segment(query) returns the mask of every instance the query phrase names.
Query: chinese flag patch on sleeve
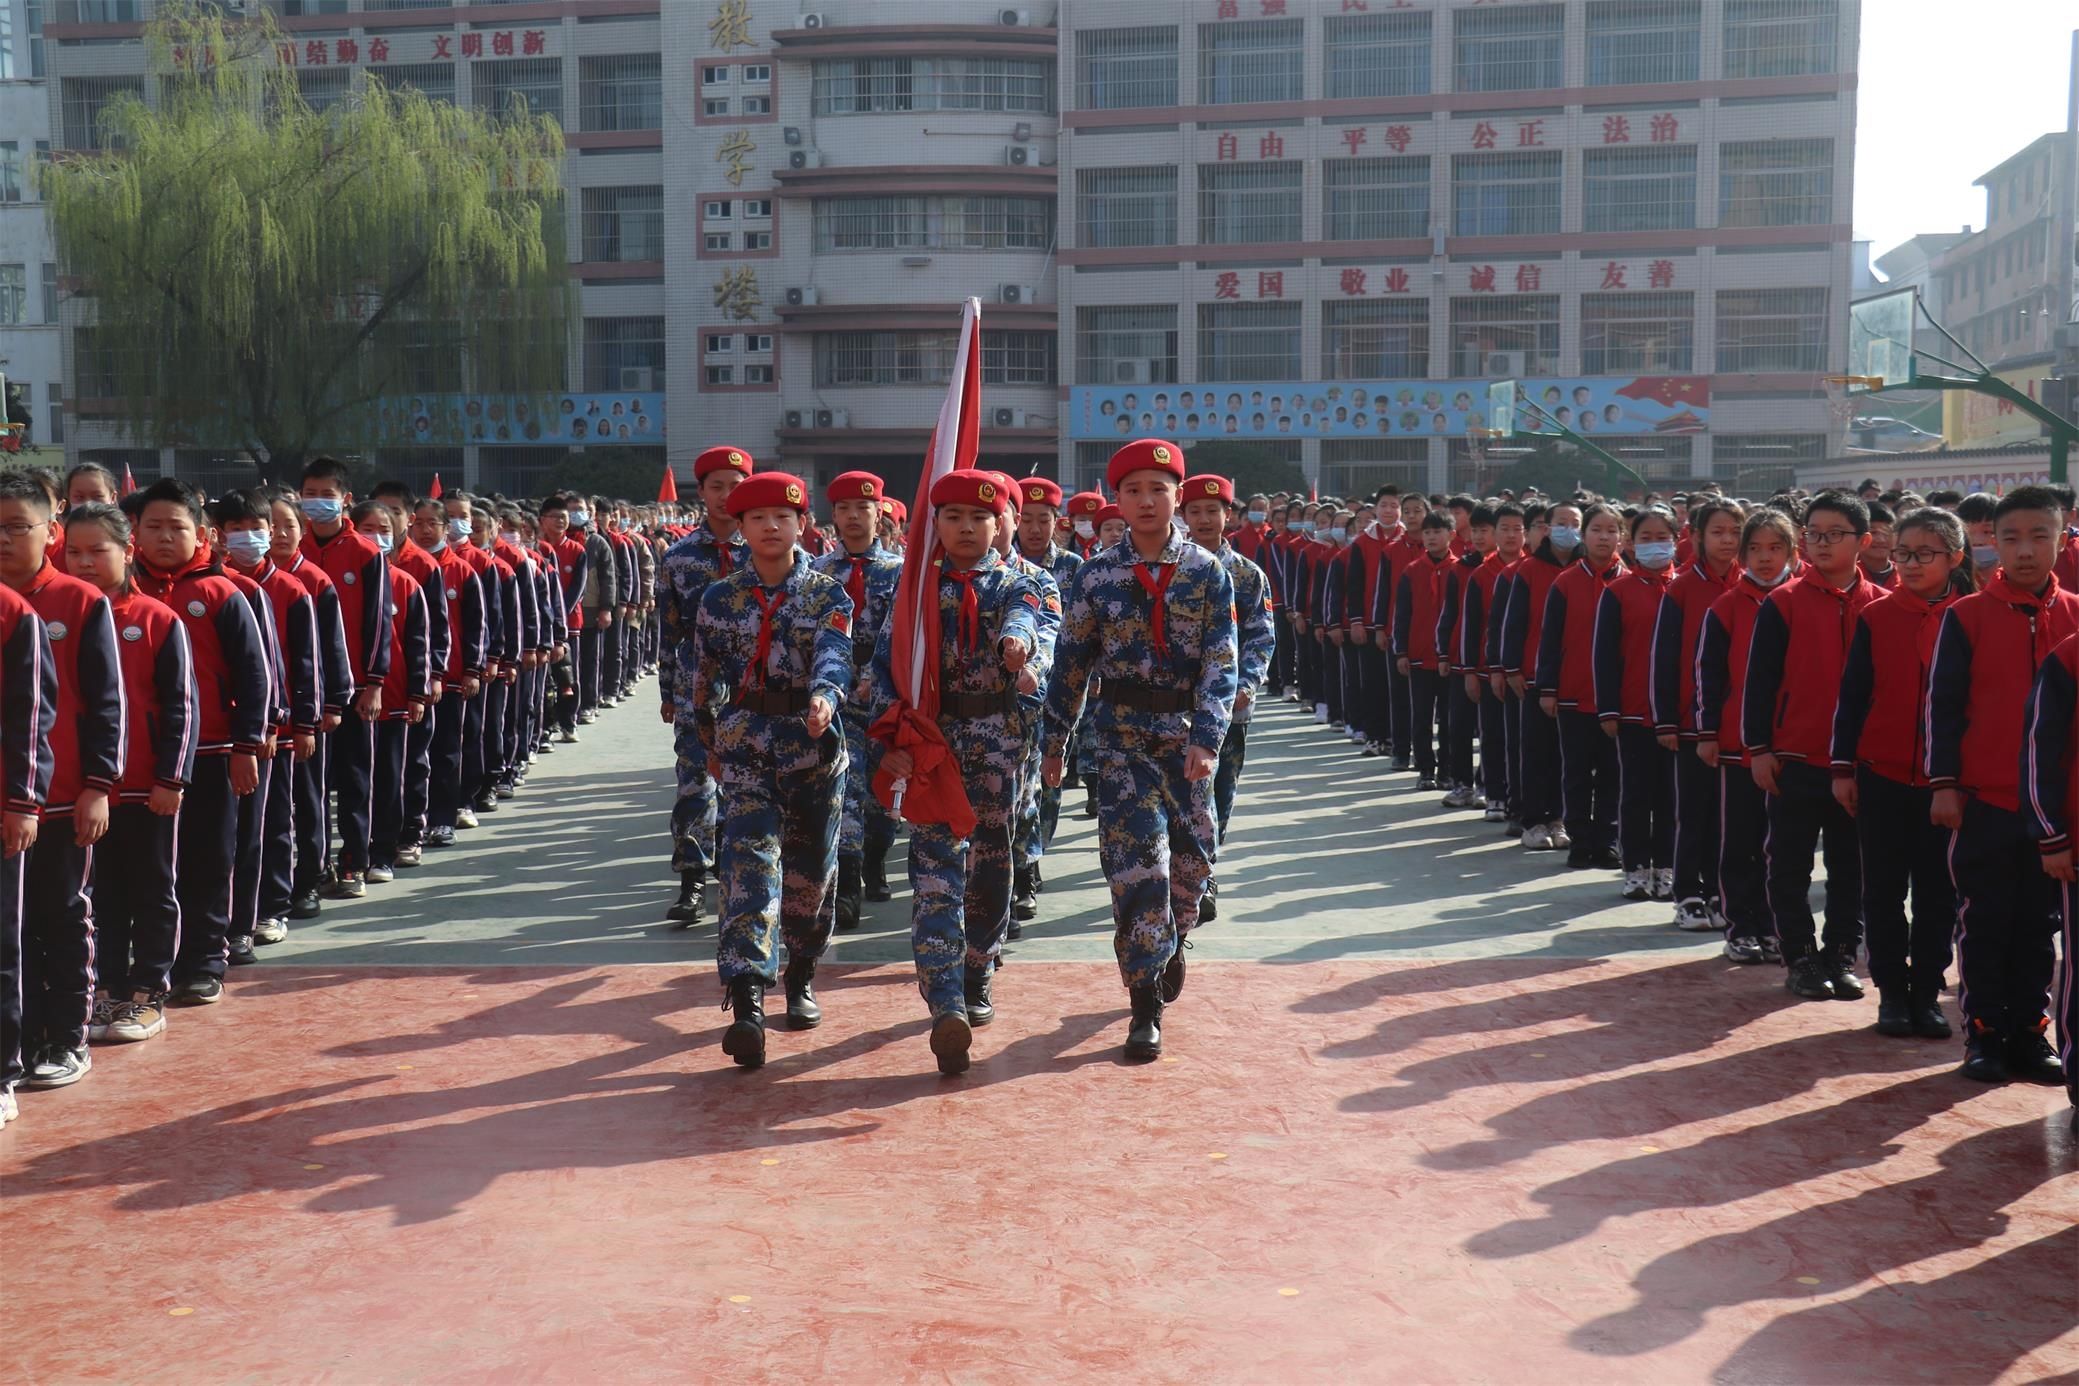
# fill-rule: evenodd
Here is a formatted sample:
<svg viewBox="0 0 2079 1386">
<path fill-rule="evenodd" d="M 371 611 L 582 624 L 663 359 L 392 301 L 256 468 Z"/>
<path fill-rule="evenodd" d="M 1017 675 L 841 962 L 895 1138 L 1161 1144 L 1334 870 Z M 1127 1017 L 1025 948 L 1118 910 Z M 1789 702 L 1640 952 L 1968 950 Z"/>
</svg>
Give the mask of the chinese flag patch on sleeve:
<svg viewBox="0 0 2079 1386">
<path fill-rule="evenodd" d="M 850 624 L 850 618 L 848 614 L 842 611 L 832 612 L 830 623 L 833 629 L 845 634 L 849 634 Z"/>
</svg>

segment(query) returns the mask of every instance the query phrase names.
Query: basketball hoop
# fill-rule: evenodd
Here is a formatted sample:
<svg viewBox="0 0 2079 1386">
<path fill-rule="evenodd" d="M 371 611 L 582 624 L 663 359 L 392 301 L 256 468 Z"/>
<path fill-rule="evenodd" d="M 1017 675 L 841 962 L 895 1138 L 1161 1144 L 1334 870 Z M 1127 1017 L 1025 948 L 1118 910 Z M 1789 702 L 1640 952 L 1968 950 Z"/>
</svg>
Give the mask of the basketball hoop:
<svg viewBox="0 0 2079 1386">
<path fill-rule="evenodd" d="M 1838 375 L 1824 376 L 1832 425 L 1831 450 L 1843 446 L 1859 406 L 1859 398 L 1849 392 L 1851 387 L 1860 383 L 1870 388 L 1883 384 L 1880 378 Z"/>
</svg>

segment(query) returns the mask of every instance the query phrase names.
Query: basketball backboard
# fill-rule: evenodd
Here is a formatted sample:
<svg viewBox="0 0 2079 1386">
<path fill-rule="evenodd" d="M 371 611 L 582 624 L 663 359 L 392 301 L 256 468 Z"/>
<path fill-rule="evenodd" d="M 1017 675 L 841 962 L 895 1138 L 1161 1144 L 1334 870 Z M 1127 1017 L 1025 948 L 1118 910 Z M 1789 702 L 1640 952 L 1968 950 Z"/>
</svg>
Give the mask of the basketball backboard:
<svg viewBox="0 0 2079 1386">
<path fill-rule="evenodd" d="M 1558 436 L 1552 419 L 1516 379 L 1491 382 L 1488 392 L 1488 414 L 1490 430 L 1494 435 L 1506 438 L 1524 436 Z"/>
<path fill-rule="evenodd" d="M 1916 372 L 1914 340 L 1918 319 L 1918 289 L 1909 288 L 1860 300 L 1851 305 L 1847 372 L 1850 395 L 1909 384 Z"/>
</svg>

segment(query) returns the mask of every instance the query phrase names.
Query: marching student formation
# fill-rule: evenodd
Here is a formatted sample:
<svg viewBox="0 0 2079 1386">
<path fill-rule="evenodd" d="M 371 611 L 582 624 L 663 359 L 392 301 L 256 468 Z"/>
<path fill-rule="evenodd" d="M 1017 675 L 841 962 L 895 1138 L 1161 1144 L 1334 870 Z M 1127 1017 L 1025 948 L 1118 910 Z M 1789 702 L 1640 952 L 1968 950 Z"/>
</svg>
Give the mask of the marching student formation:
<svg viewBox="0 0 2079 1386">
<path fill-rule="evenodd" d="M 1755 504 L 1704 491 L 1625 504 L 1590 495 L 1239 497 L 1228 478 L 1189 474 L 1177 443 L 1143 438 L 1112 455 L 1103 494 L 972 468 L 937 475 L 919 523 L 866 471 L 831 480 L 818 526 L 808 484 L 724 445 L 698 455 L 692 503 L 416 495 L 392 482 L 357 502 L 346 465 L 315 460 L 297 487 L 205 496 L 172 479 L 122 497 L 101 468 L 0 473 L 0 707 L 4 722 L 0 1119 L 17 1115 L 14 1090 L 68 1086 L 90 1070 L 90 1045 L 150 1040 L 173 1007 L 217 1003 L 228 972 L 336 899 L 352 899 L 458 842 L 524 785 L 530 767 L 655 671 L 676 760 L 668 917 L 686 929 L 714 914 L 727 1057 L 748 1069 L 766 1061 L 768 993 L 791 1031 L 823 1023 L 815 972 L 832 939 L 890 900 L 889 855 L 906 832 L 912 944 L 937 1069 L 959 1075 L 995 1012 L 1004 949 L 1038 913 L 1064 788 L 1080 785 L 1111 899 L 1130 1060 L 1159 1057 L 1166 1009 L 1183 994 L 1191 932 L 1219 916 L 1217 868 L 1258 703 L 1290 700 L 1351 751 L 1353 772 L 1399 775 L 1567 868 L 1608 872 L 1623 900 L 1667 902 L 1671 928 L 1718 935 L 1733 962 L 1775 967 L 1798 998 L 1859 1001 L 1865 956 L 1885 1036 L 1953 1038 L 1942 995 L 1954 967 L 1966 1078 L 2079 1086 L 2073 827 L 2079 820 L 2079 533 L 2069 489 L 2026 485 L 2004 495 L 1784 493 Z"/>
</svg>

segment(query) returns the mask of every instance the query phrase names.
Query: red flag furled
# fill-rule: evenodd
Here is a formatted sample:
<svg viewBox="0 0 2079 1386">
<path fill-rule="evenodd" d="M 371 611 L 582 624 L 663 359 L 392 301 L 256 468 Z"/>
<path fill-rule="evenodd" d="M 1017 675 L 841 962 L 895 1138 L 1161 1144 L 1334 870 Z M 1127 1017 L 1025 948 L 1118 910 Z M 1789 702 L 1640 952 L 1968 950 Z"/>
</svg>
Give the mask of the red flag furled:
<svg viewBox="0 0 2079 1386">
<path fill-rule="evenodd" d="M 907 822 L 944 825 L 962 838 L 973 832 L 977 818 L 966 794 L 957 763 L 937 724 L 940 702 L 938 655 L 941 640 L 939 598 L 940 550 L 935 537 L 935 511 L 929 497 L 936 480 L 952 471 L 978 465 L 980 393 L 979 299 L 969 297 L 964 306 L 957 361 L 932 437 L 910 516 L 904 560 L 890 626 L 891 667 L 898 700 L 869 730 L 884 745 L 909 752 L 914 766 L 907 780 L 897 780 L 884 768 L 876 773 L 873 788 L 878 799 Z"/>
<path fill-rule="evenodd" d="M 678 498 L 673 468 L 667 463 L 660 485 L 657 499 L 659 503 L 676 503 Z"/>
<path fill-rule="evenodd" d="M 121 485 L 121 495 L 126 496 L 136 491 L 137 487 L 130 466 L 126 460 Z"/>
<path fill-rule="evenodd" d="M 443 495 L 443 486 L 437 471 L 433 476 L 428 494 L 430 499 L 440 499 Z"/>
</svg>

